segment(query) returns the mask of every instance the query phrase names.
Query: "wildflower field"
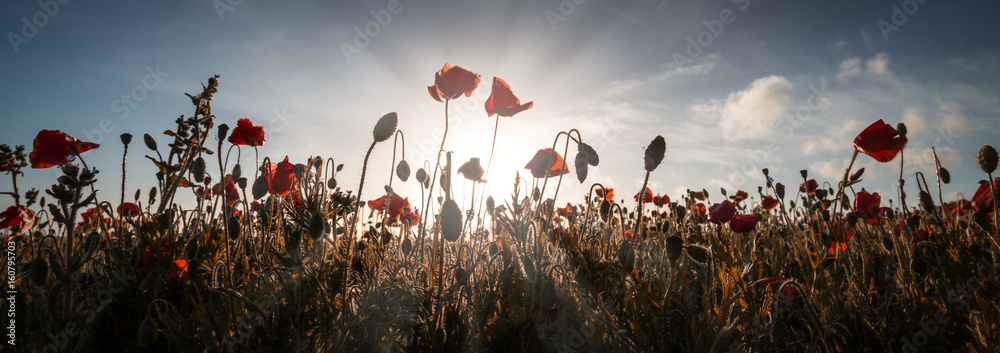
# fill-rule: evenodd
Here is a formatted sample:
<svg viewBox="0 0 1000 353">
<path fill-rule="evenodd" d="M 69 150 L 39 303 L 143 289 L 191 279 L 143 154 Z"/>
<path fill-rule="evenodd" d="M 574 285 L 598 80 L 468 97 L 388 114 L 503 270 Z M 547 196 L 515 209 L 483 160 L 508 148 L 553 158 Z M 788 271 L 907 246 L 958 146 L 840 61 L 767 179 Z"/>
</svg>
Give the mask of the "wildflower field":
<svg viewBox="0 0 1000 353">
<path fill-rule="evenodd" d="M 840 180 L 815 180 L 803 169 L 800 180 L 773 180 L 763 168 L 764 184 L 753 190 L 707 190 L 694 184 L 686 194 L 669 195 L 646 186 L 633 190 L 588 179 L 588 171 L 601 163 L 600 155 L 576 129 L 539 143 L 515 181 L 488 179 L 493 155 L 455 161 L 446 149 L 449 103 L 470 96 L 482 77 L 468 68 L 447 63 L 435 76 L 428 94 L 442 104 L 444 132 L 435 160 L 410 162 L 394 154 L 405 147 L 396 112 L 372 118 L 372 136 L 358 185 L 338 184 L 337 150 L 305 160 L 250 154 L 265 143 L 267 130 L 250 120 L 214 116 L 212 96 L 225 93 L 216 75 L 189 97 L 195 114 L 177 119 L 174 130 L 137 136 L 123 134 L 122 175 L 116 175 L 117 166 L 86 164 L 87 151 L 101 147 L 55 130 L 40 130 L 31 147 L 0 145 L 0 169 L 12 182 L 3 197 L 0 225 L 7 247 L 5 312 L 9 307 L 4 352 L 907 352 L 925 351 L 1000 352 L 1000 317 L 996 199 L 1000 189 L 995 148 L 985 144 L 976 155 L 984 180 L 970 199 L 944 203 L 940 189 L 952 179 L 946 166 L 938 165 L 936 175 L 900 174 L 899 184 L 918 185 L 918 195 L 881 195 L 865 190 L 864 168 L 852 168 L 858 158 L 900 164 L 905 157 L 907 127 L 877 120 L 856 135 L 851 163 Z M 504 80 L 495 77 L 484 110 L 497 123 L 533 107 L 517 98 Z M 644 168 L 646 183 L 669 157 L 664 137 L 654 135 L 631 163 Z M 390 185 L 365 185 L 366 174 L 384 166 L 367 165 L 375 147 L 394 148 Z M 60 168 L 62 175 L 46 190 L 19 190 L 17 183 L 42 168 Z M 148 164 L 150 173 L 127 177 L 156 179 L 155 188 L 125 191 L 125 162 Z M 463 178 L 473 185 L 469 202 L 460 207 L 452 185 Z M 484 195 L 486 180 L 515 185 L 510 195 Z M 558 194 L 563 183 L 591 185 L 586 197 Z M 94 190 L 97 178 L 122 179 L 122 190 Z M 392 188 L 406 183 L 419 185 L 420 194 L 399 195 Z M 174 199 L 194 196 L 197 207 L 183 208 Z"/>
</svg>

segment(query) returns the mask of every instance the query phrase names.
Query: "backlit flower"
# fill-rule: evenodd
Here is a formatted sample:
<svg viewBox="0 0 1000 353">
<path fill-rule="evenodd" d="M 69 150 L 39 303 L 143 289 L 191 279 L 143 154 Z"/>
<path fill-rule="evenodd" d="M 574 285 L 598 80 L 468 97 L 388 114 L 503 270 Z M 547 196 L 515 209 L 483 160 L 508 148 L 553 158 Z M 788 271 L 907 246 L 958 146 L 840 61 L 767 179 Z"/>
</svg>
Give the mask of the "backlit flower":
<svg viewBox="0 0 1000 353">
<path fill-rule="evenodd" d="M 213 186 L 209 195 L 223 195 L 226 197 L 226 202 L 228 206 L 232 206 L 240 198 L 239 194 L 239 190 L 236 186 L 234 182 L 231 174 L 227 174 L 225 177 L 223 182 L 218 183 Z M 225 193 L 223 194 L 223 190 Z"/>
<path fill-rule="evenodd" d="M 268 167 L 264 170 L 270 174 L 269 180 L 269 192 L 274 195 L 287 195 L 294 187 L 297 182 L 297 179 L 295 175 L 295 166 L 290 162 L 287 155 L 284 160 L 275 166 L 268 165 Z"/>
<path fill-rule="evenodd" d="M 485 110 L 491 118 L 495 113 L 499 116 L 510 117 L 533 106 L 533 102 L 528 102 L 522 105 L 519 99 L 513 94 L 508 84 L 503 80 L 494 76 L 492 91 L 491 95 L 485 103 Z"/>
<path fill-rule="evenodd" d="M 748 232 L 753 231 L 755 227 L 759 220 L 757 216 L 752 214 L 741 214 L 739 215 L 734 215 L 729 221 L 729 226 L 732 231 L 738 233 L 744 233 Z"/>
<path fill-rule="evenodd" d="M 250 120 L 245 118 L 238 120 L 236 129 L 235 127 L 227 140 L 235 145 L 258 146 L 262 146 L 265 141 L 265 136 L 263 126 L 254 126 Z"/>
<path fill-rule="evenodd" d="M 660 195 L 653 197 L 653 198 L 652 202 L 658 207 L 662 207 L 665 205 L 670 203 L 671 201 L 668 195 Z"/>
<path fill-rule="evenodd" d="M 59 130 L 41 130 L 34 139 L 33 144 L 33 149 L 29 154 L 29 158 L 32 168 L 40 169 L 47 168 L 54 166 L 67 164 L 73 160 L 74 156 L 70 149 L 72 147 L 79 154 L 96 148 L 100 146 L 99 144 L 84 142 L 70 136 Z"/>
<path fill-rule="evenodd" d="M 776 208 L 779 204 L 779 201 L 769 194 L 768 196 L 764 197 L 761 202 L 761 205 L 764 209 L 769 210 Z"/>
<path fill-rule="evenodd" d="M 854 140 L 854 147 L 860 152 L 868 155 L 880 162 L 887 162 L 892 160 L 904 147 L 907 142 L 907 138 L 899 135 L 898 131 L 880 119 L 861 132 Z"/>
<path fill-rule="evenodd" d="M 748 194 L 747 192 L 742 190 L 738 190 L 733 197 L 733 201 L 738 203 L 748 198 Z"/>
<path fill-rule="evenodd" d="M 531 160 L 524 168 L 531 170 L 531 174 L 537 178 L 547 178 L 570 173 L 567 165 L 561 156 L 550 148 L 545 148 L 537 151 L 535 156 Z"/>
<path fill-rule="evenodd" d="M 988 182 L 983 181 L 975 193 L 972 199 L 971 204 L 972 209 L 977 212 L 990 213 L 994 210 L 993 196 L 990 191 L 990 186 Z M 996 178 L 993 183 L 993 189 L 999 199 L 1000 197 L 1000 178 Z"/>
<path fill-rule="evenodd" d="M 462 164 L 457 171 L 458 174 L 462 174 L 466 178 L 472 181 L 480 182 L 484 182 L 483 177 L 485 173 L 481 165 L 480 158 L 474 157 L 468 161 Z"/>
<path fill-rule="evenodd" d="M 601 197 L 610 202 L 613 202 L 614 196 L 614 189 L 612 188 L 603 188 L 597 187 L 599 188 L 595 189 L 595 194 L 599 197 Z"/>
<path fill-rule="evenodd" d="M 0 229 L 4 229 L 17 226 L 20 226 L 18 233 L 13 235 L 20 235 L 24 233 L 33 226 L 35 218 L 33 211 L 22 205 L 8 207 L 4 212 L 0 213 Z"/>
<path fill-rule="evenodd" d="M 799 192 L 807 193 L 810 194 L 814 194 L 815 191 L 818 187 L 818 182 L 814 179 L 810 179 L 805 182 L 799 185 Z"/>
<path fill-rule="evenodd" d="M 429 86 L 428 90 L 432 98 L 440 102 L 446 100 L 456 99 L 463 94 L 467 97 L 471 96 L 481 79 L 479 75 L 467 68 L 449 63 L 447 63 L 435 75 L 435 82 L 433 86 Z"/>
<path fill-rule="evenodd" d="M 643 198 L 643 203 L 649 203 L 653 202 L 653 194 L 650 188 L 646 187 L 642 196 Z M 638 203 L 640 199 L 640 195 L 638 192 L 635 196 L 634 194 L 634 200 Z"/>
<path fill-rule="evenodd" d="M 854 212 L 858 213 L 858 216 L 865 219 L 870 219 L 878 217 L 880 210 L 880 201 L 881 199 L 878 193 L 871 194 L 864 190 L 857 193 L 853 204 L 853 208 Z"/>
<path fill-rule="evenodd" d="M 371 210 L 376 211 L 386 212 L 393 223 L 399 222 L 399 218 L 410 206 L 408 198 L 404 198 L 393 192 L 390 193 L 379 198 L 379 199 L 368 201 L 367 204 Z"/>
<path fill-rule="evenodd" d="M 130 217 L 134 217 L 140 215 L 140 210 L 139 206 L 134 203 L 130 202 L 126 202 L 117 208 L 117 212 L 122 215 Z"/>
<path fill-rule="evenodd" d="M 718 204 L 713 205 L 710 210 L 709 215 L 709 220 L 714 223 L 723 223 L 727 222 L 732 218 L 736 211 L 735 206 L 732 202 L 726 200 Z"/>
</svg>

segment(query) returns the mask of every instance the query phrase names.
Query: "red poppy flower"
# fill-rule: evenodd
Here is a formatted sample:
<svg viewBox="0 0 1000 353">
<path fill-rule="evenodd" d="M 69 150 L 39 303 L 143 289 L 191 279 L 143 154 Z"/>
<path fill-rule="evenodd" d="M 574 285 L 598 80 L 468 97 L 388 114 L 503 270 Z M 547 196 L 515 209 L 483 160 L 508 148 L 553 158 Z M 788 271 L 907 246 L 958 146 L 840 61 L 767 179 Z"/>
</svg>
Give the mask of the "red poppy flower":
<svg viewBox="0 0 1000 353">
<path fill-rule="evenodd" d="M 668 195 L 658 195 L 653 198 L 652 202 L 658 207 L 662 207 L 671 202 L 671 201 Z"/>
<path fill-rule="evenodd" d="M 646 187 L 644 191 L 643 196 L 643 203 L 649 203 L 653 202 L 653 194 L 650 188 Z M 639 202 L 640 195 L 638 192 L 635 196 L 634 194 L 634 201 Z"/>
<path fill-rule="evenodd" d="M 706 212 L 706 205 L 701 203 L 696 203 L 698 204 L 693 205 L 691 209 L 692 212 L 696 212 L 699 216 L 704 216 Z"/>
<path fill-rule="evenodd" d="M 83 229 L 90 229 L 98 227 L 101 222 L 105 223 L 110 222 L 108 218 L 104 217 L 103 212 L 96 208 L 89 208 L 80 216 L 84 219 L 76 225 L 77 227 Z"/>
<path fill-rule="evenodd" d="M 213 194 L 218 195 L 222 195 L 224 186 L 225 192 L 226 202 L 228 206 L 232 206 L 240 198 L 239 194 L 239 190 L 236 186 L 234 182 L 231 174 L 227 174 L 224 179 L 224 184 L 221 182 L 214 185 L 210 192 L 208 196 Z"/>
<path fill-rule="evenodd" d="M 139 215 L 141 211 L 138 205 L 130 202 L 126 202 L 117 208 L 117 212 L 130 217 L 134 217 Z"/>
<path fill-rule="evenodd" d="M 570 173 L 568 166 L 560 155 L 550 148 L 545 148 L 537 151 L 535 156 L 531 160 L 524 168 L 531 170 L 531 174 L 537 178 L 548 178 Z"/>
<path fill-rule="evenodd" d="M 566 207 L 562 208 L 558 208 L 556 209 L 556 213 L 561 216 L 566 217 L 572 214 L 573 212 L 573 207 L 571 203 L 567 203 Z"/>
<path fill-rule="evenodd" d="M 755 227 L 759 220 L 757 216 L 752 214 L 742 214 L 738 215 L 734 215 L 730 220 L 728 224 L 730 228 L 733 232 L 740 233 L 744 233 L 752 231 L 756 228 Z"/>
<path fill-rule="evenodd" d="M 739 189 L 733 197 L 733 201 L 738 203 L 748 198 L 748 196 L 749 196 L 747 192 Z"/>
<path fill-rule="evenodd" d="M 854 147 L 860 152 L 868 155 L 880 162 L 887 162 L 892 160 L 904 147 L 907 142 L 907 138 L 899 135 L 898 131 L 880 119 L 861 132 L 854 140 Z"/>
<path fill-rule="evenodd" d="M 288 156 L 286 156 L 284 160 L 275 166 L 269 164 L 265 171 L 270 173 L 271 175 L 269 179 L 269 192 L 273 195 L 287 195 L 294 187 L 297 182 L 297 178 L 295 176 L 295 166 L 288 161 Z"/>
<path fill-rule="evenodd" d="M 485 103 L 485 110 L 491 118 L 495 113 L 499 116 L 510 117 L 522 111 L 529 109 L 534 106 L 532 101 L 524 104 L 520 104 L 520 100 L 514 96 L 508 84 L 503 80 L 494 76 L 492 91 L 491 95 Z"/>
<path fill-rule="evenodd" d="M 415 226 L 420 220 L 420 215 L 411 211 L 410 205 L 402 208 L 403 210 L 399 217 L 399 222 L 403 224 L 407 224 L 411 227 Z"/>
<path fill-rule="evenodd" d="M 831 244 L 828 252 L 831 254 L 835 254 L 841 251 L 847 251 L 847 242 L 851 240 L 855 232 L 855 229 L 851 227 L 845 229 L 843 221 L 838 221 L 836 222 L 831 222 L 829 226 L 831 230 Z"/>
<path fill-rule="evenodd" d="M 19 230 L 15 236 L 23 234 L 33 226 L 35 218 L 33 211 L 22 205 L 10 206 L 4 212 L 0 213 L 0 229 L 11 228 L 9 227 L 20 226 Z"/>
<path fill-rule="evenodd" d="M 706 200 L 706 196 L 705 196 L 704 192 L 700 191 L 696 192 L 692 192 L 691 195 L 694 198 L 698 200 L 702 201 Z"/>
<path fill-rule="evenodd" d="M 818 187 L 818 182 L 814 179 L 810 179 L 805 182 L 799 185 L 799 192 L 805 192 L 809 194 L 814 194 L 815 191 Z"/>
<path fill-rule="evenodd" d="M 429 86 L 428 90 L 432 98 L 440 102 L 444 100 L 456 99 L 464 93 L 468 98 L 478 85 L 481 79 L 479 75 L 467 68 L 449 63 L 447 63 L 435 75 L 435 82 L 434 86 Z"/>
<path fill-rule="evenodd" d="M 606 200 L 610 202 L 613 202 L 614 196 L 614 192 L 613 188 L 600 188 L 600 187 L 595 190 L 595 192 L 598 197 L 602 197 Z"/>
<path fill-rule="evenodd" d="M 768 196 L 764 197 L 761 202 L 761 205 L 764 209 L 769 210 L 776 208 L 779 204 L 779 201 L 769 194 Z"/>
<path fill-rule="evenodd" d="M 33 144 L 33 149 L 29 154 L 29 158 L 32 168 L 41 169 L 48 168 L 54 166 L 67 164 L 74 159 L 74 154 L 70 151 L 70 147 L 74 148 L 77 154 L 85 152 L 99 147 L 99 144 L 84 142 L 72 137 L 61 131 L 57 130 L 41 130 L 34 139 Z"/>
<path fill-rule="evenodd" d="M 482 179 L 485 173 L 481 165 L 480 158 L 474 157 L 468 161 L 462 164 L 457 171 L 458 174 L 462 174 L 466 178 L 472 181 L 478 182 L 482 182 L 486 181 Z"/>
<path fill-rule="evenodd" d="M 238 120 L 236 129 L 235 127 L 227 140 L 235 145 L 258 146 L 262 146 L 265 141 L 265 134 L 262 126 L 253 126 L 252 122 L 248 119 L 244 118 Z"/>
<path fill-rule="evenodd" d="M 169 253 L 170 247 L 170 238 L 164 236 L 155 240 L 144 248 L 138 263 L 136 267 L 143 269 L 151 267 L 153 264 L 154 256 L 158 256 Z"/>
<path fill-rule="evenodd" d="M 299 190 L 297 189 L 292 189 L 289 194 L 290 202 L 294 208 L 301 208 L 305 207 L 305 202 Z"/>
<path fill-rule="evenodd" d="M 857 193 L 853 204 L 853 210 L 862 218 L 869 219 L 878 217 L 880 210 L 880 197 L 877 193 L 871 194 L 864 190 Z"/>
<path fill-rule="evenodd" d="M 731 202 L 726 200 L 718 204 L 713 205 L 710 210 L 709 215 L 709 220 L 714 223 L 724 223 L 729 221 L 734 215 L 736 211 L 735 205 Z"/>
<path fill-rule="evenodd" d="M 990 191 L 990 186 L 988 182 L 983 181 L 975 193 L 972 199 L 971 204 L 972 209 L 977 212 L 990 213 L 994 210 L 993 196 Z M 993 183 L 993 189 L 999 199 L 1000 197 L 1000 178 L 996 178 Z"/>
<path fill-rule="evenodd" d="M 374 211 L 378 211 L 387 212 L 392 222 L 395 223 L 399 221 L 400 215 L 404 213 L 405 209 L 409 209 L 410 205 L 407 198 L 404 198 L 393 192 L 383 196 L 378 199 L 369 201 L 367 203 L 370 209 Z"/>
</svg>

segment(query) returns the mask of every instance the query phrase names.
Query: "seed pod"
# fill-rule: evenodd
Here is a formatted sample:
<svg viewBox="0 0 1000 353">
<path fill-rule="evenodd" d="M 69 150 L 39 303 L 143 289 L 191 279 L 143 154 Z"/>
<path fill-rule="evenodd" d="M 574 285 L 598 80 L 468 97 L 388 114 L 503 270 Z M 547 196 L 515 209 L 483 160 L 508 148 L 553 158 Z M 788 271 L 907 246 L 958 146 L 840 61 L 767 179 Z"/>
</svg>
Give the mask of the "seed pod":
<svg viewBox="0 0 1000 353">
<path fill-rule="evenodd" d="M 995 171 L 997 167 L 998 163 L 998 153 L 994 147 L 990 145 L 984 145 L 978 150 L 977 157 L 977 161 L 980 167 L 983 171 L 987 173 L 991 173 Z"/>
<path fill-rule="evenodd" d="M 427 176 L 426 172 L 423 168 L 419 168 L 416 173 L 415 175 L 416 179 L 419 183 L 425 183 Z"/>
<path fill-rule="evenodd" d="M 802 169 L 804 170 L 800 170 L 800 174 L 804 180 L 808 178 L 808 170 Z"/>
<path fill-rule="evenodd" d="M 120 135 L 121 142 L 122 142 L 124 146 L 128 146 L 129 145 L 131 141 L 133 136 L 131 134 L 127 133 L 124 133 Z"/>
<path fill-rule="evenodd" d="M 218 137 L 219 141 L 223 141 L 227 137 L 229 129 L 230 129 L 228 125 L 226 124 L 220 124 L 217 128 Z"/>
<path fill-rule="evenodd" d="M 901 122 L 899 124 L 898 122 L 896 129 L 898 133 L 901 137 L 905 137 L 907 134 L 907 128 L 905 124 Z"/>
<path fill-rule="evenodd" d="M 373 130 L 373 135 L 375 142 L 382 142 L 390 138 L 395 133 L 398 122 L 398 118 L 396 112 L 390 112 L 381 117 Z"/>
</svg>

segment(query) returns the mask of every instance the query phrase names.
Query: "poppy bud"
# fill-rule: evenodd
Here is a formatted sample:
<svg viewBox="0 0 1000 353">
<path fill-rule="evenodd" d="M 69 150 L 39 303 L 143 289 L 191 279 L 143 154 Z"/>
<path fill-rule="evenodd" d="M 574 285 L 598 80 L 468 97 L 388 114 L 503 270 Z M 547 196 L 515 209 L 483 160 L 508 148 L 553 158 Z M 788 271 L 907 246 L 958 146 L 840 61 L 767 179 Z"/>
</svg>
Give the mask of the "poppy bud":
<svg viewBox="0 0 1000 353">
<path fill-rule="evenodd" d="M 779 199 L 784 199 L 785 193 L 785 188 L 783 184 L 781 183 L 776 183 L 774 187 L 776 194 L 777 195 Z"/>
<path fill-rule="evenodd" d="M 310 238 L 314 240 L 318 239 L 323 235 L 324 227 L 324 220 L 322 216 L 318 213 L 313 215 L 310 221 L 308 230 Z"/>
<path fill-rule="evenodd" d="M 665 140 L 661 135 L 656 136 L 646 148 L 644 159 L 644 166 L 646 171 L 649 172 L 653 171 L 662 161 L 665 155 L 665 151 L 666 147 Z"/>
<path fill-rule="evenodd" d="M 395 133 L 398 122 L 398 118 L 396 112 L 390 112 L 379 119 L 373 131 L 373 135 L 375 142 L 381 142 L 387 140 Z"/>
<path fill-rule="evenodd" d="M 445 201 L 442 207 L 440 216 L 441 218 L 441 232 L 445 239 L 452 242 L 457 241 L 461 235 L 462 227 L 462 213 L 457 204 L 454 200 L 450 199 Z"/>
<path fill-rule="evenodd" d="M 194 176 L 195 181 L 200 183 L 204 181 L 205 166 L 206 167 L 204 159 L 202 157 L 198 157 L 194 162 L 192 166 L 192 172 Z"/>
<path fill-rule="evenodd" d="M 944 184 L 949 184 L 950 182 L 950 172 L 945 168 L 940 166 L 939 171 L 939 176 L 941 180 Z"/>
<path fill-rule="evenodd" d="M 803 179 L 807 179 L 808 175 L 808 171 L 804 169 L 805 170 L 800 170 L 800 175 L 801 175 Z"/>
<path fill-rule="evenodd" d="M 686 250 L 689 257 L 695 261 L 701 264 L 705 264 L 708 262 L 709 252 L 707 248 L 700 246 L 690 245 L 685 247 Z"/>
<path fill-rule="evenodd" d="M 228 236 L 230 240 L 235 240 L 239 238 L 241 231 L 241 225 L 239 220 L 236 216 L 231 216 L 228 221 Z"/>
<path fill-rule="evenodd" d="M 920 205 L 926 212 L 930 213 L 934 213 L 934 203 L 932 198 L 927 191 L 920 191 L 919 196 Z"/>
<path fill-rule="evenodd" d="M 860 179 L 863 174 L 865 170 L 865 168 L 861 167 L 863 168 L 858 169 L 855 173 L 850 176 L 850 181 L 853 182 L 860 180 Z"/>
<path fill-rule="evenodd" d="M 898 133 L 901 137 L 905 137 L 907 133 L 907 128 L 905 124 L 901 122 L 897 124 L 897 128 L 896 129 Z"/>
<path fill-rule="evenodd" d="M 588 168 L 589 162 L 587 156 L 583 153 L 578 152 L 575 158 L 575 167 L 578 180 L 582 183 L 586 180 L 588 173 Z"/>
<path fill-rule="evenodd" d="M 979 150 L 977 154 L 977 161 L 980 167 L 983 171 L 987 173 L 991 173 L 995 171 L 997 167 L 998 163 L 998 153 L 993 146 L 987 144 L 982 146 Z"/>
<path fill-rule="evenodd" d="M 337 185 L 337 182 L 335 178 L 333 177 L 331 177 L 327 182 L 327 187 L 330 189 L 336 189 Z"/>
<path fill-rule="evenodd" d="M 237 163 L 233 168 L 232 172 L 231 174 L 233 179 L 240 179 L 242 176 L 242 170 L 241 165 Z"/>
<path fill-rule="evenodd" d="M 603 221 L 607 222 L 610 214 L 611 204 L 609 201 L 605 200 L 601 202 L 600 213 L 600 214 Z"/>
<path fill-rule="evenodd" d="M 593 166 L 598 166 L 599 162 L 599 157 L 596 151 L 589 145 L 582 142 L 578 144 L 578 153 L 581 153 L 585 155 L 587 159 L 589 164 Z"/>
<path fill-rule="evenodd" d="M 763 167 L 762 172 L 764 176 L 768 176 L 769 175 L 769 171 L 768 168 L 764 168 Z"/>
<path fill-rule="evenodd" d="M 687 209 L 683 206 L 679 205 L 675 207 L 674 212 L 677 216 L 679 218 L 684 218 L 686 214 Z"/>
<path fill-rule="evenodd" d="M 155 151 L 157 150 L 157 144 L 155 138 L 151 135 L 147 133 L 145 134 L 144 135 L 144 141 L 147 147 L 152 150 Z"/>
<path fill-rule="evenodd" d="M 491 214 L 494 212 L 495 208 L 495 201 L 492 196 L 489 196 L 486 201 L 486 204 L 488 212 Z"/>
<path fill-rule="evenodd" d="M 153 188 L 152 186 L 148 194 L 148 201 L 147 203 L 151 205 L 151 204 L 155 203 L 157 188 L 154 186 Z"/>
<path fill-rule="evenodd" d="M 401 160 L 396 168 L 396 172 L 397 176 L 401 181 L 406 182 L 410 174 L 410 169 L 408 164 L 405 160 Z"/>
<path fill-rule="evenodd" d="M 669 261 L 673 264 L 680 257 L 683 246 L 683 240 L 678 236 L 671 236 L 666 238 L 665 248 Z"/>
<path fill-rule="evenodd" d="M 419 168 L 421 169 L 418 169 L 415 175 L 416 179 L 419 183 L 425 183 L 427 176 L 426 172 L 423 168 Z"/>
<path fill-rule="evenodd" d="M 128 146 L 130 143 L 132 139 L 132 135 L 128 133 L 124 133 L 120 135 L 120 138 L 124 146 Z"/>
<path fill-rule="evenodd" d="M 185 258 L 189 260 L 193 260 L 196 258 L 199 248 L 198 241 L 196 237 L 192 237 L 188 242 L 185 247 Z"/>
<path fill-rule="evenodd" d="M 635 257 L 635 253 L 631 242 L 624 240 L 620 244 L 617 254 L 618 256 L 619 262 L 623 267 L 626 272 L 630 272 L 634 269 Z"/>
<path fill-rule="evenodd" d="M 152 344 L 156 337 L 157 331 L 154 321 L 147 317 L 140 323 L 136 339 L 139 346 L 143 348 L 149 348 Z"/>
<path fill-rule="evenodd" d="M 252 187 L 252 197 L 257 200 L 265 196 L 268 192 L 269 184 L 266 173 L 262 173 L 255 181 Z"/>
</svg>

